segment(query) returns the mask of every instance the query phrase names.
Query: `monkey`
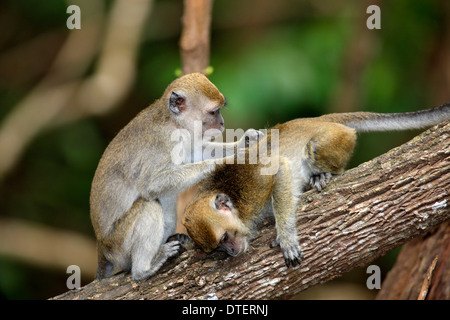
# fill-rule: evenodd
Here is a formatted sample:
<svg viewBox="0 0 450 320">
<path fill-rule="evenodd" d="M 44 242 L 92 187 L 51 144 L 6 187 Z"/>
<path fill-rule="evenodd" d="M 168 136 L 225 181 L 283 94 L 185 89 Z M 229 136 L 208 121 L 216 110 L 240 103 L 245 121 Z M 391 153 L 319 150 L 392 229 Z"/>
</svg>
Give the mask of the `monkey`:
<svg viewBox="0 0 450 320">
<path fill-rule="evenodd" d="M 167 259 L 177 254 L 188 236 L 175 237 L 175 241 L 165 242 L 175 232 L 176 222 L 176 200 L 179 192 L 197 182 L 216 167 L 216 160 L 212 158 L 202 159 L 202 151 L 208 146 L 216 146 L 220 143 L 211 141 L 224 130 L 224 120 L 219 110 L 227 104 L 224 95 L 202 73 L 191 73 L 174 80 L 166 89 L 161 98 L 143 110 L 116 135 L 106 148 L 100 160 L 92 182 L 90 198 L 90 216 L 97 240 L 98 264 L 96 279 L 103 279 L 121 271 L 131 271 L 133 280 L 143 280 L 155 273 Z M 260 132 L 250 128 L 239 141 L 220 144 L 226 154 L 245 148 L 258 139 Z M 188 138 L 180 141 L 173 140 L 173 134 L 178 131 L 188 132 Z M 183 161 L 175 160 L 174 154 L 179 154 Z M 201 144 L 195 143 L 195 139 L 200 139 Z"/>
<path fill-rule="evenodd" d="M 257 226 L 265 218 L 273 215 L 275 219 L 276 239 L 271 243 L 271 247 L 280 246 L 287 267 L 299 265 L 302 260 L 302 252 L 297 239 L 296 212 L 299 197 L 308 188 L 315 188 L 319 191 L 323 189 L 332 177 L 342 173 L 354 149 L 358 132 L 417 129 L 433 125 L 450 118 L 450 102 L 439 107 L 415 112 L 385 114 L 361 112 L 323 115 L 315 118 L 296 119 L 275 126 L 256 144 L 245 150 L 246 164 L 221 164 L 198 183 L 198 193 L 186 207 L 183 222 L 189 236 L 203 251 L 210 252 L 215 249 L 222 250 L 232 256 L 238 256 L 246 251 L 252 238 L 257 234 Z M 266 144 L 269 152 L 277 151 L 278 170 L 272 175 L 263 175 L 261 169 L 268 165 L 261 162 L 248 163 L 249 153 L 254 148 L 260 148 Z M 279 136 L 278 146 L 273 144 L 272 137 L 276 131 Z"/>
</svg>

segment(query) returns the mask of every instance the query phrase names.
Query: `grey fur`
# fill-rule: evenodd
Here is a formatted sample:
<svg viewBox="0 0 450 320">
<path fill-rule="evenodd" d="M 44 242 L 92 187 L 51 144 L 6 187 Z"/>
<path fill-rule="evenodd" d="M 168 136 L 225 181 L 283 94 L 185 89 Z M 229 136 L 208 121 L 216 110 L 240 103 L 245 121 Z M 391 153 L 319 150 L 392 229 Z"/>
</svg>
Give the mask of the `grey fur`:
<svg viewBox="0 0 450 320">
<path fill-rule="evenodd" d="M 319 118 L 321 118 L 334 122 L 345 124 L 345 125 L 355 129 L 359 132 L 387 131 L 400 130 L 419 129 L 437 124 L 450 118 L 450 103 L 447 103 L 431 109 L 422 110 L 414 112 L 396 113 L 382 113 L 360 112 L 336 114 L 325 115 Z"/>
<path fill-rule="evenodd" d="M 200 74 L 190 74 L 176 80 L 170 84 L 161 98 L 140 113 L 123 128 L 111 142 L 105 151 L 100 161 L 93 180 L 90 199 L 91 217 L 97 239 L 99 264 L 96 278 L 101 279 L 120 271 L 131 271 L 133 279 L 138 280 L 147 278 L 157 271 L 167 259 L 177 254 L 181 245 L 179 241 L 165 242 L 175 231 L 177 218 L 176 207 L 178 193 L 196 183 L 216 167 L 216 160 L 208 159 L 193 163 L 196 154 L 202 154 L 203 148 L 209 144 L 197 146 L 193 143 L 181 144 L 186 157 L 185 163 L 177 164 L 172 161 L 171 152 L 178 142 L 171 141 L 171 134 L 176 129 L 187 129 L 191 135 L 190 139 L 202 139 L 203 131 L 197 134 L 193 128 L 194 121 L 201 121 L 204 129 L 223 130 L 223 119 L 219 112 L 210 112 L 221 108 L 225 102 L 225 98 L 205 76 Z M 252 142 L 258 140 L 259 132 L 251 129 L 237 142 L 223 145 L 224 150 L 231 154 L 238 148 L 246 145 L 246 136 Z"/>
</svg>

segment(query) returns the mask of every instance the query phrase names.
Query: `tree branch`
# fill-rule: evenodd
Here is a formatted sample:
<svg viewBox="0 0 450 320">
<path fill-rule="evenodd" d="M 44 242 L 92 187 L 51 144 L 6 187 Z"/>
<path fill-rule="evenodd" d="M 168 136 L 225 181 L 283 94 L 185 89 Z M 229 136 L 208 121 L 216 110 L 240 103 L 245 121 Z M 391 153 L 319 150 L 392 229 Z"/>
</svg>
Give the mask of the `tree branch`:
<svg viewBox="0 0 450 320">
<path fill-rule="evenodd" d="M 219 252 L 207 255 L 197 249 L 188 251 L 165 265 L 156 275 L 143 282 L 133 282 L 128 274 L 122 274 L 100 281 L 95 281 L 76 291 L 71 291 L 56 297 L 56 299 L 189 299 L 208 298 L 231 299 L 261 299 L 288 298 L 312 286 L 333 279 L 358 266 L 365 265 L 377 257 L 417 236 L 422 235 L 450 218 L 450 121 L 434 127 L 407 143 L 375 159 L 350 170 L 333 180 L 327 188 L 321 192 L 311 191 L 304 193 L 299 208 L 298 223 L 299 239 L 304 258 L 300 266 L 286 269 L 280 248 L 270 248 L 269 244 L 276 237 L 273 222 L 265 222 L 258 237 L 253 241 L 247 253 L 238 257 L 231 257 Z"/>
<path fill-rule="evenodd" d="M 428 299 L 435 300 L 450 300 L 450 221 L 447 221 L 434 230 L 423 237 L 419 237 L 409 242 L 403 246 L 401 251 L 394 266 L 387 275 L 377 295 L 377 299 L 384 300 Z"/>
<path fill-rule="evenodd" d="M 210 33 L 211 15 L 213 0 L 185 0 L 184 9 L 185 7 L 183 18 L 182 17 L 183 27 L 180 42 L 182 65 L 182 72 L 185 74 L 204 71 L 209 66 L 210 38 Z"/>
<path fill-rule="evenodd" d="M 24 261 L 29 264 L 55 269 L 57 269 L 64 273 L 69 265 L 75 264 L 83 270 L 83 277 L 87 279 L 94 279 L 96 272 L 96 264 L 97 254 L 95 241 L 90 237 L 85 236 L 78 233 L 46 226 L 20 219 L 4 218 L 0 218 L 0 255 Z"/>
<path fill-rule="evenodd" d="M 113 109 L 125 97 L 134 79 L 136 59 L 142 33 L 146 19 L 152 8 L 153 0 L 143 0 L 135 1 L 117 0 L 113 3 L 106 28 L 105 41 L 100 45 L 100 38 L 104 20 L 102 3 L 86 0 L 78 0 L 70 2 L 80 6 L 83 10 L 84 21 L 81 30 L 70 32 L 68 37 L 61 49 L 48 73 L 35 88 L 13 108 L 0 125 L 0 182 L 13 167 L 34 137 L 44 130 L 70 121 L 74 121 L 86 116 L 103 114 Z M 100 49 L 98 60 L 94 73 L 87 77 L 83 76 Z"/>
</svg>

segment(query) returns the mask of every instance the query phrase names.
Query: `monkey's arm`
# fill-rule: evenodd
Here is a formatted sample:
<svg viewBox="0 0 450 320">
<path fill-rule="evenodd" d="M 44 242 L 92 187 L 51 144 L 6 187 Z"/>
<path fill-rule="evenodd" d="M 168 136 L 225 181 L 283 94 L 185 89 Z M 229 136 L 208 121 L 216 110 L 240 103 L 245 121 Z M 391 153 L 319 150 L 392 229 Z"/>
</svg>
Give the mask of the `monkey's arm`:
<svg viewBox="0 0 450 320">
<path fill-rule="evenodd" d="M 210 142 L 206 143 L 205 147 L 216 150 L 222 149 L 221 154 L 212 156 L 211 158 L 217 159 L 229 156 L 236 154 L 240 151 L 244 150 L 255 143 L 257 143 L 265 134 L 261 131 L 253 129 L 248 129 L 244 134 L 238 141 L 234 142 L 227 143 L 217 142 Z"/>
<path fill-rule="evenodd" d="M 151 199 L 155 199 L 169 192 L 178 192 L 187 188 L 199 181 L 215 169 L 217 160 L 209 159 L 208 160 L 176 166 L 172 166 L 168 169 L 165 169 L 153 174 L 150 179 L 143 179 L 143 185 L 140 185 L 141 193 Z"/>
<path fill-rule="evenodd" d="M 277 239 L 270 245 L 274 247 L 279 245 L 282 249 L 285 260 L 287 266 L 291 265 L 294 266 L 301 263 L 302 257 L 302 253 L 298 242 L 296 225 L 297 217 L 296 210 L 297 200 L 293 191 L 294 187 L 288 161 L 280 158 L 280 166 L 278 172 L 274 176 L 274 190 L 272 196 L 273 211 L 276 223 Z"/>
</svg>

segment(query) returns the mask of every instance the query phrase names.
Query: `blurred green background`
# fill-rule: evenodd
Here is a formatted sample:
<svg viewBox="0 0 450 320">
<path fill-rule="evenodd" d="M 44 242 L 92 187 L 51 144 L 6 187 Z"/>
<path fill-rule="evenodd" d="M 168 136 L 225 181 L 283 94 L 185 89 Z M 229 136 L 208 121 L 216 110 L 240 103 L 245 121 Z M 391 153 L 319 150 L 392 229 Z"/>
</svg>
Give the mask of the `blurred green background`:
<svg viewBox="0 0 450 320">
<path fill-rule="evenodd" d="M 445 0 L 323 1 L 301 0 L 215 0 L 212 18 L 211 65 L 215 70 L 209 78 L 227 97 L 229 107 L 223 112 L 226 128 L 263 128 L 298 117 L 314 116 L 326 113 L 356 111 L 395 112 L 412 111 L 450 102 L 450 2 Z M 80 99 L 80 91 L 75 91 L 57 113 L 29 137 L 13 163 L 0 172 L 0 299 L 37 299 L 48 298 L 66 291 L 66 266 L 73 264 L 82 265 L 82 285 L 92 281 L 95 269 L 94 236 L 89 217 L 89 200 L 90 184 L 102 153 L 113 136 L 142 109 L 159 97 L 180 67 L 179 43 L 183 2 L 179 0 L 162 0 L 153 2 L 141 31 L 132 61 L 133 72 L 129 82 L 123 85 L 123 94 L 103 112 L 76 111 L 74 116 L 71 103 Z M 8 0 L 0 2 L 0 159 L 11 154 L 17 140 L 10 137 L 1 145 L 2 131 L 10 120 L 25 114 L 18 111 L 36 91 L 86 81 L 98 72 L 102 54 L 101 47 L 109 27 L 107 20 L 117 2 L 111 1 Z M 361 268 L 341 278 L 304 294 L 299 298 L 373 298 L 376 293 L 365 289 L 365 268 Z M 354 167 L 412 138 L 417 132 L 361 134 L 350 168 Z M 52 67 L 70 34 L 89 32 L 89 21 L 97 21 L 98 39 L 93 45 L 87 39 L 71 50 L 75 60 L 68 59 L 56 68 Z M 66 8 L 73 3 L 81 6 L 81 30 L 68 30 Z M 367 7 L 376 3 L 381 9 L 381 30 L 370 30 L 366 27 Z M 49 111 L 54 100 L 43 101 L 41 107 L 29 102 L 36 113 L 21 124 L 25 131 Z M 66 74 L 90 46 L 98 46 L 82 69 L 78 67 Z M 375 262 L 386 273 L 395 261 L 395 251 Z M 81 263 L 78 251 L 87 253 L 87 261 Z M 83 263 L 90 266 L 89 272 L 83 274 Z M 93 9 L 97 15 L 88 16 Z"/>
</svg>

